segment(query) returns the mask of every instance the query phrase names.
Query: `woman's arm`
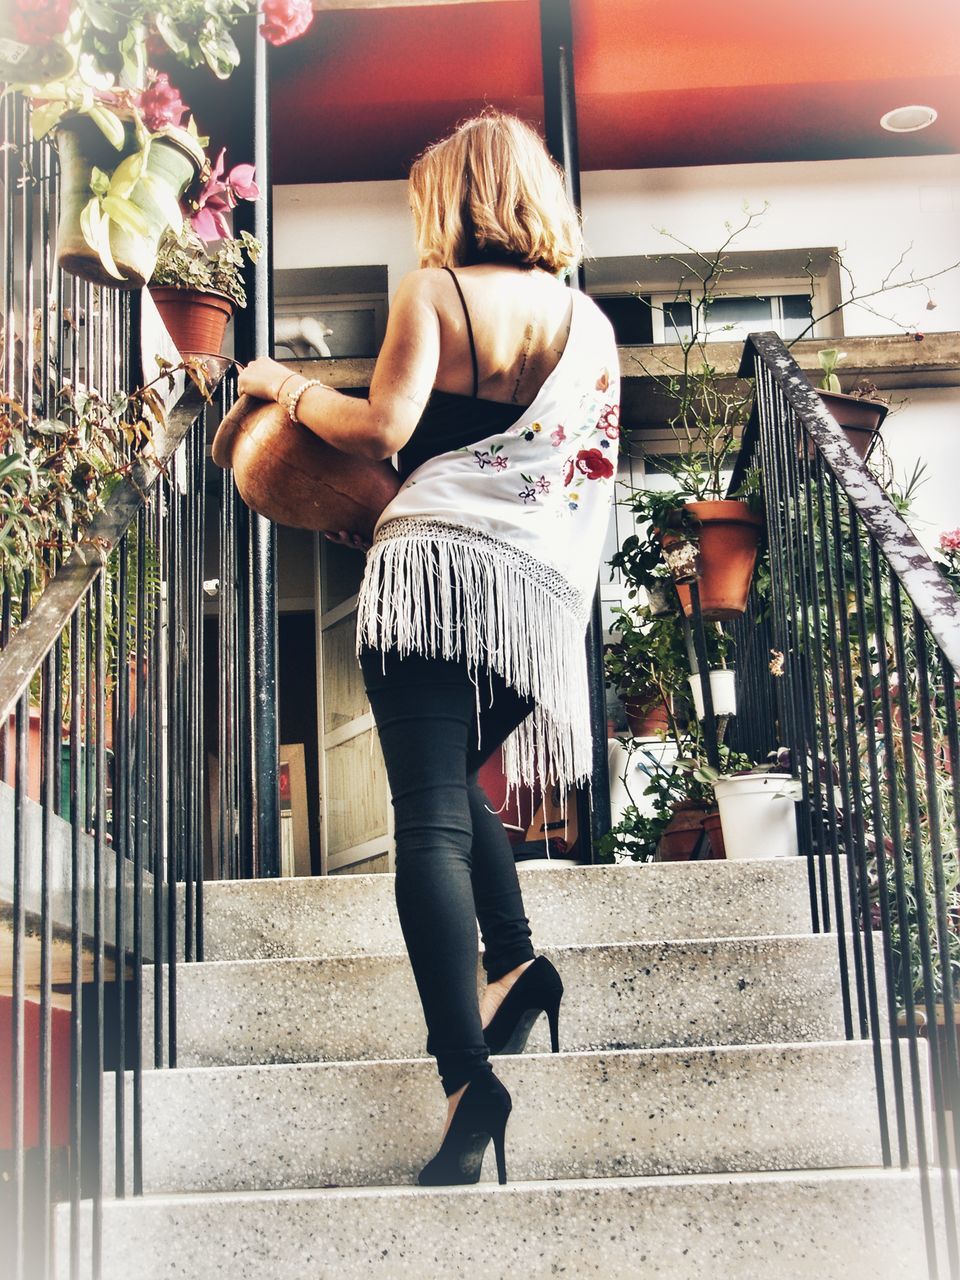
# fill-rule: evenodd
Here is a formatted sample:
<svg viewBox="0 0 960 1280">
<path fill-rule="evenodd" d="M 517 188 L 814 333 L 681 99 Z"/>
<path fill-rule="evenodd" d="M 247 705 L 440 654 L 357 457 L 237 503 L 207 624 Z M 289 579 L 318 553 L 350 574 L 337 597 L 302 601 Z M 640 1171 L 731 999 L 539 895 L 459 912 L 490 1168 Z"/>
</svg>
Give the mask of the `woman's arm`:
<svg viewBox="0 0 960 1280">
<path fill-rule="evenodd" d="M 328 386 L 310 386 L 302 393 L 297 408 L 298 420 L 328 443 L 345 451 L 377 459 L 388 458 L 399 450 L 413 434 L 434 384 L 440 353 L 439 319 L 433 300 L 435 269 L 413 271 L 402 280 L 391 306 L 386 332 L 366 399 L 348 396 Z M 305 378 L 272 359 L 262 358 L 251 362 L 239 373 L 239 392 L 275 401 L 283 384 L 285 397 Z"/>
</svg>

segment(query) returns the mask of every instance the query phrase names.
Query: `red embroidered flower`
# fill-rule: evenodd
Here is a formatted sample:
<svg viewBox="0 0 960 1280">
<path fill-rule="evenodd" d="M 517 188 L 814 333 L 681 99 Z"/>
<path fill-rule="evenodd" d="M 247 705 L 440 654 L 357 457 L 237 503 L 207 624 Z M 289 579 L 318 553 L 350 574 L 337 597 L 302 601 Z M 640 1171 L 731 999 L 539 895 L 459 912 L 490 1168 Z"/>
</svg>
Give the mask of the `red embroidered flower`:
<svg viewBox="0 0 960 1280">
<path fill-rule="evenodd" d="M 14 28 L 17 38 L 26 44 L 41 44 L 54 37 L 63 33 L 68 24 L 72 0 L 15 0 L 13 18 Z"/>
<path fill-rule="evenodd" d="M 139 95 L 139 105 L 143 113 L 146 125 L 151 132 L 155 132 L 167 125 L 179 126 L 187 108 L 180 96 L 179 90 L 170 81 L 166 72 L 152 72 L 150 85 Z"/>
<path fill-rule="evenodd" d="M 615 405 L 607 405 L 602 413 L 598 423 L 598 428 L 603 431 L 607 438 L 611 440 L 616 440 L 619 436 L 619 408 Z"/>
<path fill-rule="evenodd" d="M 597 480 L 611 477 L 614 473 L 613 462 L 598 449 L 581 450 L 577 455 L 576 466 L 589 480 Z"/>
<path fill-rule="evenodd" d="M 313 8 L 310 0 L 264 0 L 261 11 L 265 21 L 259 28 L 262 37 L 273 45 L 279 46 L 294 40 L 305 32 L 310 25 L 313 17 Z"/>
<path fill-rule="evenodd" d="M 575 459 L 569 458 L 566 464 L 564 475 L 564 487 L 569 486 L 574 477 L 575 469 Z"/>
</svg>

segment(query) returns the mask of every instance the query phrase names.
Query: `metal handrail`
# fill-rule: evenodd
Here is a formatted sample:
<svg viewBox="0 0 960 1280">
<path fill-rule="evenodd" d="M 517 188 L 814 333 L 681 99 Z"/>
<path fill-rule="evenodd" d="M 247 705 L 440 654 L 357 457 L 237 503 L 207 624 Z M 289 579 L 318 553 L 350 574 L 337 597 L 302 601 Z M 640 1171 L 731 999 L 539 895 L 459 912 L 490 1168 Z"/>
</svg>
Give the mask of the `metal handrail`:
<svg viewBox="0 0 960 1280">
<path fill-rule="evenodd" d="M 772 331 L 748 334 L 738 376 L 753 377 L 756 357 L 774 374 L 778 385 L 802 421 L 803 426 L 874 540 L 945 656 L 956 670 L 960 670 L 960 600 L 875 478 L 839 430 L 818 395 L 778 335 Z M 756 420 L 752 419 L 741 453 L 745 455 L 755 440 Z"/>
</svg>

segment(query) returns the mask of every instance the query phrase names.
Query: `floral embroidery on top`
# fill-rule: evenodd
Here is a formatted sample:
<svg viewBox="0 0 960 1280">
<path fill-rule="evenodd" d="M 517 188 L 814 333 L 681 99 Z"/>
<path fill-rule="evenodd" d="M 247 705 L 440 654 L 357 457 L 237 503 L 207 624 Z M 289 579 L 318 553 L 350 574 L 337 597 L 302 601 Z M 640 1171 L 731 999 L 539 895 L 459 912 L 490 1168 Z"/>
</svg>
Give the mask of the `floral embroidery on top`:
<svg viewBox="0 0 960 1280">
<path fill-rule="evenodd" d="M 564 485 L 569 487 L 578 471 L 589 480 L 598 480 L 613 477 L 614 469 L 612 461 L 597 448 L 581 449 L 574 458 L 568 459 L 564 478 Z"/>
<path fill-rule="evenodd" d="M 477 450 L 473 451 L 477 464 L 482 471 L 485 466 L 491 466 L 497 471 L 502 471 L 507 469 L 509 458 L 502 454 L 503 444 L 492 444 L 488 450 L 481 451 Z"/>
<path fill-rule="evenodd" d="M 567 440 L 564 428 L 562 425 L 558 425 L 556 429 L 552 432 L 550 437 L 552 445 L 556 448 Z"/>
<path fill-rule="evenodd" d="M 605 367 L 601 372 L 596 384 L 596 389 L 602 392 L 606 392 L 610 385 L 610 375 L 608 370 Z"/>
<path fill-rule="evenodd" d="M 615 440 L 619 438 L 619 410 L 616 404 L 607 404 L 600 416 L 598 424 L 598 429 L 602 430 L 608 440 Z"/>
</svg>

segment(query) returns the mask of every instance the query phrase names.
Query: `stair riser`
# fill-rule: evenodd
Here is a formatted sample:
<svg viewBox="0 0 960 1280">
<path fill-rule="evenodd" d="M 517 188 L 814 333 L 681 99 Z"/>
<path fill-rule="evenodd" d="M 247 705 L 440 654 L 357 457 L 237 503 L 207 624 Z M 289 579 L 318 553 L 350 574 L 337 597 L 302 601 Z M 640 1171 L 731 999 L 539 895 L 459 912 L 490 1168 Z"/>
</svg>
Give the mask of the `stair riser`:
<svg viewBox="0 0 960 1280">
<path fill-rule="evenodd" d="M 844 1043 L 829 1045 L 686 1051 L 511 1057 L 497 1059 L 496 1070 L 515 1098 L 507 1142 L 508 1171 L 515 1180 L 579 1178 L 875 1165 L 882 1160 L 870 1044 Z M 147 1192 L 219 1191 L 411 1183 L 438 1143 L 441 1100 L 433 1064 L 421 1061 L 156 1072 L 144 1076 L 144 1187 Z M 113 1149 L 112 1105 L 107 1106 L 106 1146 Z M 492 1152 L 487 1153 L 483 1177 L 496 1177 Z M 127 1080 L 127 1103 L 132 1101 L 132 1079 Z"/>
<path fill-rule="evenodd" d="M 718 937 L 738 937 L 804 934 L 812 930 L 806 864 L 799 859 L 773 859 L 748 863 L 673 864 L 520 871 L 524 899 L 537 947 Z M 206 888 L 204 908 L 205 956 L 210 960 L 402 953 L 404 949 L 396 913 L 393 875 L 209 884 Z"/>
<path fill-rule="evenodd" d="M 460 1280 L 469 1276 L 534 1280 L 569 1276 L 584 1280 L 857 1280 L 916 1280 L 926 1273 L 917 1181 L 910 1174 L 853 1175 L 786 1175 L 764 1179 L 587 1183 L 473 1188 L 441 1192 L 416 1189 L 201 1198 L 192 1201 L 146 1200 L 107 1203 L 104 1215 L 104 1280 L 365 1280 Z M 57 1280 L 68 1280 L 66 1215 L 59 1216 Z M 89 1221 L 83 1231 L 82 1256 L 89 1256 Z"/>
<path fill-rule="evenodd" d="M 574 1050 L 834 1040 L 843 1038 L 835 938 L 810 936 L 806 938 L 741 940 L 549 951 L 567 987 L 560 1015 L 560 1048 Z M 178 1065 L 183 1066 L 277 1062 L 340 1061 L 424 1056 L 426 1034 L 407 957 L 362 957 L 350 960 L 265 961 L 181 966 L 178 972 Z M 152 1066 L 152 982 L 145 983 L 145 1063 Z M 540 1019 L 527 1046 L 532 1051 L 550 1049 L 545 1019 Z"/>
</svg>

